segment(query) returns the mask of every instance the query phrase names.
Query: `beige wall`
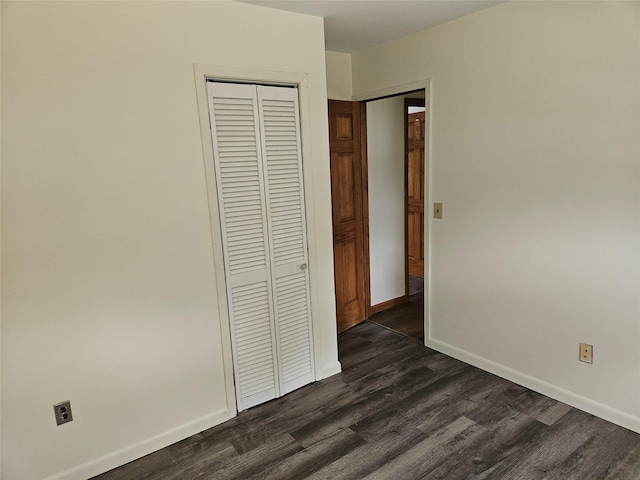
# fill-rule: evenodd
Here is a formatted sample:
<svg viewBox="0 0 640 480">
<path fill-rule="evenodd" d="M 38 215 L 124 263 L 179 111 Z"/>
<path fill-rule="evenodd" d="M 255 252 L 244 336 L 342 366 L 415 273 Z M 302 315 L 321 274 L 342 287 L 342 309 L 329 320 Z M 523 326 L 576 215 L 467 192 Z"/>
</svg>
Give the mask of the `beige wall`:
<svg viewBox="0 0 640 480">
<path fill-rule="evenodd" d="M 405 295 L 405 199 L 404 173 L 405 169 L 405 98 L 424 98 L 424 92 L 408 94 L 367 102 L 366 106 L 367 122 L 367 144 L 369 227 L 371 304 L 376 305 Z"/>
<path fill-rule="evenodd" d="M 339 52 L 326 51 L 327 86 L 328 98 L 336 100 L 343 100 L 350 101 L 352 93 L 352 84 L 351 86 L 352 77 L 351 54 Z"/>
<path fill-rule="evenodd" d="M 324 41 L 322 19 L 232 2 L 2 2 L 2 437 L 2 478 L 37 480 L 65 471 L 61 478 L 85 478 L 219 422 L 233 414 L 233 405 L 227 405 L 211 233 L 193 65 L 198 64 L 306 74 L 308 81 L 308 110 L 303 114 L 312 155 L 307 161 L 310 222 L 313 228 L 311 270 L 321 325 L 318 333 L 323 373 L 337 371 L 333 282 Z M 52 404 L 71 399 L 75 421 L 56 428 Z"/>
<path fill-rule="evenodd" d="M 353 96 L 358 98 L 413 82 L 432 79 L 432 158 L 431 201 L 444 202 L 444 220 L 431 222 L 431 300 L 429 345 L 639 431 L 640 427 L 640 303 L 640 222 L 640 137 L 639 62 L 640 2 L 509 2 L 390 43 L 352 54 Z M 578 363 L 578 342 L 594 344 L 595 364 Z"/>
<path fill-rule="evenodd" d="M 368 166 L 370 271 L 371 304 L 376 305 L 405 295 L 405 281 L 404 196 L 405 192 L 404 185 L 404 97 L 398 96 L 366 103 L 367 127 L 367 162 Z"/>
</svg>

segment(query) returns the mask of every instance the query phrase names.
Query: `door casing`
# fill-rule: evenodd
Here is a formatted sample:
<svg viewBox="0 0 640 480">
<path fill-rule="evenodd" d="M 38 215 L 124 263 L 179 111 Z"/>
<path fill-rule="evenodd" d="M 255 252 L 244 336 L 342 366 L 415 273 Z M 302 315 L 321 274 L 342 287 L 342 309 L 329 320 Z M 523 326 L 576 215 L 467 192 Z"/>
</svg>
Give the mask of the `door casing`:
<svg viewBox="0 0 640 480">
<path fill-rule="evenodd" d="M 342 369 L 339 361 L 329 363 L 323 362 L 322 338 L 327 336 L 326 329 L 320 321 L 321 316 L 319 306 L 323 300 L 319 296 L 319 283 L 316 268 L 324 258 L 315 242 L 316 234 L 316 218 L 312 206 L 314 201 L 312 184 L 313 174 L 309 160 L 313 157 L 311 149 L 311 131 L 309 81 L 307 73 L 272 71 L 268 70 L 198 64 L 193 65 L 202 144 L 205 176 L 209 208 L 210 222 L 218 311 L 220 323 L 221 342 L 226 400 L 226 409 L 216 412 L 216 418 L 208 423 L 214 425 L 234 417 L 237 413 L 235 385 L 233 375 L 233 359 L 231 341 L 231 331 L 225 278 L 221 228 L 215 172 L 213 166 L 214 157 L 209 120 L 209 111 L 206 87 L 207 80 L 287 86 L 297 86 L 299 93 L 300 123 L 305 191 L 305 207 L 309 256 L 309 272 L 315 372 L 317 380 L 339 373 Z"/>
<path fill-rule="evenodd" d="M 432 174 L 432 141 L 430 143 L 432 119 L 432 98 L 431 79 L 427 78 L 422 80 L 405 84 L 358 94 L 353 96 L 354 101 L 366 102 L 409 93 L 413 91 L 424 90 L 426 111 L 425 116 L 426 127 L 425 132 L 425 142 L 424 195 L 425 209 L 424 232 L 424 335 L 425 346 L 429 337 L 431 312 L 431 267 L 431 227 L 432 217 L 429 213 L 433 202 L 431 182 Z M 363 163 L 366 165 L 366 158 Z"/>
</svg>

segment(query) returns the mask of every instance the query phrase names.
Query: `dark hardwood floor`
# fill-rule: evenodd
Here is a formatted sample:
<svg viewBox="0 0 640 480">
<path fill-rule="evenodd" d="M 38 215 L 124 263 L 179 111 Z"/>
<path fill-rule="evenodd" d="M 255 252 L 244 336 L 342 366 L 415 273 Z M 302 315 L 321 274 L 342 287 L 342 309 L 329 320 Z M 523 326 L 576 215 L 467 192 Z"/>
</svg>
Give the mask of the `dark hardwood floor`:
<svg viewBox="0 0 640 480">
<path fill-rule="evenodd" d="M 424 295 L 423 291 L 419 291 L 410 296 L 408 302 L 375 314 L 371 316 L 370 321 L 413 338 L 424 344 Z"/>
<path fill-rule="evenodd" d="M 408 282 L 409 286 L 409 295 L 413 295 L 418 293 L 422 293 L 424 290 L 424 278 L 410 275 L 409 276 Z"/>
<path fill-rule="evenodd" d="M 424 347 L 416 340 L 367 321 L 339 335 L 339 350 L 343 373 L 302 388 L 283 397 L 240 413 L 236 418 L 96 478 L 101 480 L 166 479 L 331 479 L 516 479 L 531 480 L 640 479 L 640 435 L 583 412 Z"/>
</svg>

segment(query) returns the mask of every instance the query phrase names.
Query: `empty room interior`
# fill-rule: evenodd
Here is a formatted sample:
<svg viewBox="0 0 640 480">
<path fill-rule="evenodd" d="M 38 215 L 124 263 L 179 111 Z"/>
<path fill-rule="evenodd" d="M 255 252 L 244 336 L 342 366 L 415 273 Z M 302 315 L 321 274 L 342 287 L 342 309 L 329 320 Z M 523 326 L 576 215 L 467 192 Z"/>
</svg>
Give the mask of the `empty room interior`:
<svg viewBox="0 0 640 480">
<path fill-rule="evenodd" d="M 640 478 L 640 1 L 431 1 L 105 1 L 1 1 L 1 77 L 0 478 L 7 480 L 170 478 L 496 478 Z"/>
</svg>

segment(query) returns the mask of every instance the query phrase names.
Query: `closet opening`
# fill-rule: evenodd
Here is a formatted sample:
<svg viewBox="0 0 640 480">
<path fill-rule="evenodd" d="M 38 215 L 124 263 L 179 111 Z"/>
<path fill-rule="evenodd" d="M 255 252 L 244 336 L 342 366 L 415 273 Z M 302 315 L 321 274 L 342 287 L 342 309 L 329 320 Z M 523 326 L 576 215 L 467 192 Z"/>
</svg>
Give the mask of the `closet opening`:
<svg viewBox="0 0 640 480">
<path fill-rule="evenodd" d="M 233 369 L 237 406 L 240 411 L 283 395 L 315 380 L 314 354 L 308 266 L 307 231 L 305 210 L 298 95 L 298 88 L 265 85 L 208 81 L 206 85 L 213 150 L 213 166 L 223 253 L 225 293 L 230 329 Z"/>
</svg>

